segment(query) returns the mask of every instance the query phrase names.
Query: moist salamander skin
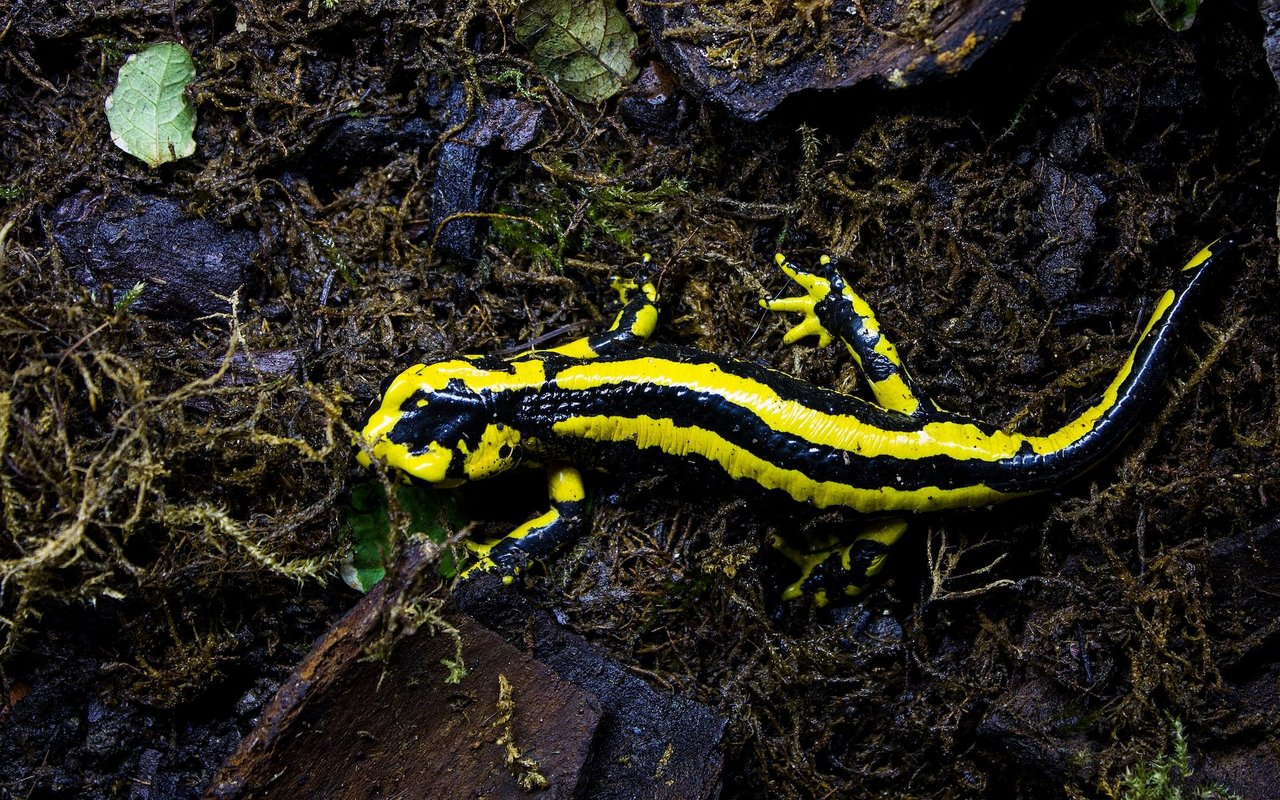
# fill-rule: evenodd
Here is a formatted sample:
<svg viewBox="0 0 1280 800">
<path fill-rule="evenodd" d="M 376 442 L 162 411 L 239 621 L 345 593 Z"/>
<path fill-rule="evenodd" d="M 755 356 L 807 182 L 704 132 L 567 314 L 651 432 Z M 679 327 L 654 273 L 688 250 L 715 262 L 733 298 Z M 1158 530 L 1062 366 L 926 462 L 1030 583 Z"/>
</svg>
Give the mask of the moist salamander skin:
<svg viewBox="0 0 1280 800">
<path fill-rule="evenodd" d="M 376 457 L 422 481 L 445 487 L 491 476 L 520 463 L 546 465 L 552 508 L 493 543 L 471 545 L 480 557 L 469 570 L 498 570 L 509 576 L 579 533 L 586 522 L 585 492 L 578 466 L 642 474 L 668 469 L 703 483 L 745 488 L 819 508 L 843 508 L 869 516 L 865 528 L 833 541 L 778 541 L 773 543 L 799 567 L 799 577 L 782 594 L 788 599 L 810 591 L 819 602 L 857 594 L 880 569 L 887 549 L 905 530 L 904 514 L 992 504 L 1061 485 L 1107 456 L 1144 417 L 1174 355 L 1176 334 L 1194 317 L 1190 309 L 1234 244 L 1221 239 L 1195 254 L 1160 298 L 1140 338 L 1110 384 L 1075 418 L 1045 435 L 1025 435 L 985 424 L 937 407 L 913 379 L 867 303 L 851 290 L 826 256 L 818 273 L 801 270 L 777 255 L 776 264 L 804 291 L 799 296 L 761 302 L 770 311 L 803 315 L 783 339 L 787 344 L 814 335 L 822 346 L 837 340 L 848 349 L 870 386 L 873 402 L 826 389 L 746 361 L 693 348 L 649 344 L 658 316 L 656 287 L 650 281 L 614 281 L 624 306 L 608 330 L 558 347 L 506 356 L 467 356 L 409 367 L 391 381 L 363 430 L 362 464 Z"/>
</svg>

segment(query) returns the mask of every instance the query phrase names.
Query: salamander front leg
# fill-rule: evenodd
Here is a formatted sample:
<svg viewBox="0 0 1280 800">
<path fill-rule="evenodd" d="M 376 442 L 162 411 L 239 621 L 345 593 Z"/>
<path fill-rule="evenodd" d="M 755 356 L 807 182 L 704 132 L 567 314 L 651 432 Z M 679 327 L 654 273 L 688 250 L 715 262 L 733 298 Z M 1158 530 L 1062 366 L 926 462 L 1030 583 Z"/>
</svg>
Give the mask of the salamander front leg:
<svg viewBox="0 0 1280 800">
<path fill-rule="evenodd" d="M 827 256 L 820 258 L 826 277 L 801 270 L 790 264 L 781 253 L 774 257 L 777 265 L 805 291 L 805 295 L 761 302 L 762 307 L 774 312 L 804 314 L 804 319 L 787 332 L 783 341 L 790 344 L 808 336 L 818 336 L 820 346 L 825 346 L 837 337 L 844 343 L 867 380 L 878 404 L 889 410 L 909 415 L 928 414 L 937 409 L 911 377 L 892 342 L 884 335 L 872 309 L 862 298 L 850 289 Z"/>
<path fill-rule="evenodd" d="M 476 554 L 477 560 L 460 575 L 463 579 L 480 572 L 495 571 L 502 573 L 504 582 L 509 582 L 533 560 L 547 557 L 563 544 L 579 536 L 587 521 L 585 493 L 581 475 L 576 468 L 561 465 L 547 468 L 548 485 L 551 507 L 548 511 L 524 523 L 502 538 L 490 543 L 466 542 L 467 547 Z"/>
<path fill-rule="evenodd" d="M 609 329 L 601 333 L 579 339 L 557 348 L 552 348 L 551 352 L 578 358 L 592 358 L 630 350 L 646 342 L 656 328 L 658 317 L 657 303 L 659 295 L 654 285 L 647 275 L 637 280 L 614 277 L 610 285 L 617 293 L 623 305 Z M 645 254 L 643 260 L 646 270 L 650 260 L 649 254 Z"/>
<path fill-rule="evenodd" d="M 783 600 L 792 600 L 809 594 L 820 607 L 859 595 L 882 568 L 890 548 L 907 530 L 907 521 L 897 517 L 870 522 L 854 539 L 842 541 L 834 537 L 825 540 L 789 541 L 776 536 L 772 545 L 798 567 L 799 575 L 782 593 Z"/>
</svg>

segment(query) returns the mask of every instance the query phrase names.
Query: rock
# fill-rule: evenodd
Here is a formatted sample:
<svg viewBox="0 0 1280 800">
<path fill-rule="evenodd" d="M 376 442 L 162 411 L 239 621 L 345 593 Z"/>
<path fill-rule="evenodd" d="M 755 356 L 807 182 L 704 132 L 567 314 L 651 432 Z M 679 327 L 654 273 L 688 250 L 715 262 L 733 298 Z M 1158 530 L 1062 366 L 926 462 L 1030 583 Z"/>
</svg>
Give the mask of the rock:
<svg viewBox="0 0 1280 800">
<path fill-rule="evenodd" d="M 1259 9 L 1264 21 L 1265 29 L 1263 44 L 1269 66 L 1273 75 L 1280 84 L 1280 0 L 1259 0 Z"/>
<path fill-rule="evenodd" d="M 298 373 L 302 366 L 302 355 L 299 350 L 289 349 L 259 349 L 237 352 L 232 355 L 228 370 L 220 383 L 227 385 L 256 385 L 292 373 Z M 223 353 L 210 354 L 220 359 Z"/>
<path fill-rule="evenodd" d="M 1014 683 L 996 699 L 977 728 L 976 735 L 986 746 L 998 752 L 1011 771 L 1015 769 L 1037 784 L 1051 786 L 1088 782 L 1098 748 L 1084 733 L 1084 716 L 1087 706 L 1047 678 L 1033 672 L 1023 680 Z"/>
<path fill-rule="evenodd" d="M 619 101 L 618 110 L 629 125 L 645 133 L 661 133 L 674 131 L 682 125 L 687 114 L 687 105 L 676 84 L 674 77 L 664 65 L 655 62 L 647 64 Z"/>
<path fill-rule="evenodd" d="M 891 89 L 908 86 L 966 70 L 1021 17 L 1025 0 L 957 0 L 921 14 L 921 4 L 909 4 L 894 0 L 864 0 L 860 3 L 795 4 L 793 12 L 801 21 L 808 13 L 808 25 L 771 40 L 768 51 L 751 53 L 743 43 L 759 39 L 754 29 L 733 30 L 734 17 L 720 3 L 644 3 L 642 13 L 662 57 L 689 90 L 728 109 L 730 113 L 744 120 L 760 120 L 789 95 L 803 90 L 843 88 L 869 80 Z M 790 43 L 794 53 L 773 52 Z"/>
<path fill-rule="evenodd" d="M 324 131 L 308 150 L 308 167 L 318 172 L 330 173 L 382 163 L 390 159 L 396 150 L 431 147 L 440 131 L 427 120 L 415 118 L 404 120 L 389 116 L 343 116 L 324 122 Z"/>
<path fill-rule="evenodd" d="M 439 128 L 433 121 L 421 118 L 405 118 L 391 115 L 361 116 L 343 115 L 323 121 L 314 143 L 300 153 L 299 165 L 312 184 L 326 191 L 337 191 L 355 184 L 367 171 L 383 167 L 404 152 L 424 152 L 434 145 L 439 135 Z"/>
<path fill-rule="evenodd" d="M 251 260 L 260 247 L 254 235 L 246 231 L 229 230 L 206 219 L 187 217 L 175 202 L 163 197 L 137 196 L 93 197 L 83 193 L 61 203 L 52 213 L 54 238 L 62 257 L 80 281 L 98 293 L 110 285 L 117 300 L 139 282 L 145 286 L 130 310 L 160 318 L 188 320 L 231 310 L 227 298 L 251 282 Z"/>
<path fill-rule="evenodd" d="M 1045 178 L 1036 219 L 1045 239 L 1042 252 L 1038 254 L 1035 269 L 1040 293 L 1053 307 L 1061 306 L 1077 293 L 1084 264 L 1094 250 L 1097 236 L 1095 216 L 1107 197 L 1089 176 L 1068 172 L 1057 166 L 1053 159 L 1043 159 L 1040 172 Z"/>
<path fill-rule="evenodd" d="M 543 113 L 541 109 L 519 100 L 510 98 L 493 98 L 472 112 L 469 125 L 439 147 L 429 231 L 436 251 L 470 263 L 479 259 L 481 220 L 468 214 L 482 211 L 492 190 L 492 173 L 486 151 L 495 146 L 507 151 L 519 151 L 532 144 L 542 123 Z M 456 83 L 449 92 L 444 104 L 449 127 L 468 120 L 464 89 L 461 83 Z"/>
<path fill-rule="evenodd" d="M 603 714 L 593 747 L 591 771 L 584 778 L 581 796 L 599 800 L 635 800 L 642 797 L 666 800 L 698 800 L 718 797 L 723 760 L 722 741 L 726 720 L 695 701 L 655 689 L 626 670 L 602 650 L 560 625 L 551 615 L 535 609 L 517 593 L 503 586 L 498 577 L 489 575 L 461 584 L 453 593 L 459 607 L 510 642 L 530 646 L 532 655 L 562 678 L 592 693 L 600 703 Z"/>
</svg>

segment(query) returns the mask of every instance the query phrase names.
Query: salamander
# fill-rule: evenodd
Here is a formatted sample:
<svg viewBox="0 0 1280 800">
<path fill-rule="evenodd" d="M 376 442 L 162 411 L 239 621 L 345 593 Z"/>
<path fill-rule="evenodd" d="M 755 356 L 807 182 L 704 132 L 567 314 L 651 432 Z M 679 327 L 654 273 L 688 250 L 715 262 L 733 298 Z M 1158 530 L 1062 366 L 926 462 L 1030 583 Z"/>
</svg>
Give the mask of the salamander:
<svg viewBox="0 0 1280 800">
<path fill-rule="evenodd" d="M 1233 243 L 1221 239 L 1195 254 L 1160 297 L 1141 335 L 1109 385 L 1082 412 L 1056 430 L 1037 436 L 1005 430 L 938 407 L 911 374 L 865 300 L 853 291 L 827 256 L 813 273 L 776 256 L 777 266 L 804 291 L 797 296 L 760 302 L 770 312 L 803 315 L 783 338 L 789 344 L 815 336 L 820 346 L 841 341 L 868 382 L 873 401 L 825 389 L 755 363 L 698 349 L 648 342 L 658 322 L 658 292 L 651 280 L 614 281 L 623 307 L 606 331 L 556 347 L 510 355 L 469 355 L 410 367 L 391 380 L 362 432 L 361 463 L 375 459 L 442 488 L 489 477 L 522 463 L 546 467 L 551 508 L 495 542 L 471 545 L 479 557 L 468 572 L 498 570 L 509 579 L 531 560 L 544 558 L 587 525 L 586 493 L 578 466 L 617 471 L 671 470 L 703 485 L 716 484 L 822 509 L 841 508 L 867 516 L 865 528 L 830 541 L 778 541 L 774 544 L 800 566 L 799 576 L 782 594 L 787 599 L 811 592 L 819 603 L 858 594 L 881 568 L 887 550 L 906 530 L 905 515 L 998 503 L 1061 485 L 1111 453 L 1138 423 L 1159 391 L 1190 308 Z"/>
</svg>

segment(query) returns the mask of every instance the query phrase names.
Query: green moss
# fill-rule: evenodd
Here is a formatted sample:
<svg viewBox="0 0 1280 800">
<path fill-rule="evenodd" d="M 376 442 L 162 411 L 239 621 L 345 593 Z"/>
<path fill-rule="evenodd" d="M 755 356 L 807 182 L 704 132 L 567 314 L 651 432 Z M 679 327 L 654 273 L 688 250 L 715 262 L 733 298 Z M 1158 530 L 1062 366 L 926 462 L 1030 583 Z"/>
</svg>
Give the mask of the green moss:
<svg viewBox="0 0 1280 800">
<path fill-rule="evenodd" d="M 1217 784 L 1193 784 L 1188 745 L 1182 721 L 1170 717 L 1173 753 L 1161 752 L 1145 763 L 1127 768 L 1119 781 L 1108 793 L 1120 800 L 1181 800 L 1193 798 L 1197 800 L 1241 800 L 1238 795 Z"/>
<path fill-rule="evenodd" d="M 676 178 L 666 177 L 655 187 L 648 189 L 634 188 L 617 179 L 602 176 L 597 186 L 565 181 L 551 183 L 541 188 L 537 207 L 525 208 L 515 205 L 504 205 L 493 222 L 493 239 L 504 251 L 522 253 L 558 271 L 562 269 L 565 255 L 611 246 L 629 248 L 637 237 L 637 230 L 643 230 L 645 219 L 661 214 L 669 202 L 687 193 L 686 183 Z M 570 170 L 563 165 L 557 165 L 551 169 L 553 175 L 568 175 Z M 608 171 L 618 172 L 619 167 L 615 164 Z"/>
</svg>

